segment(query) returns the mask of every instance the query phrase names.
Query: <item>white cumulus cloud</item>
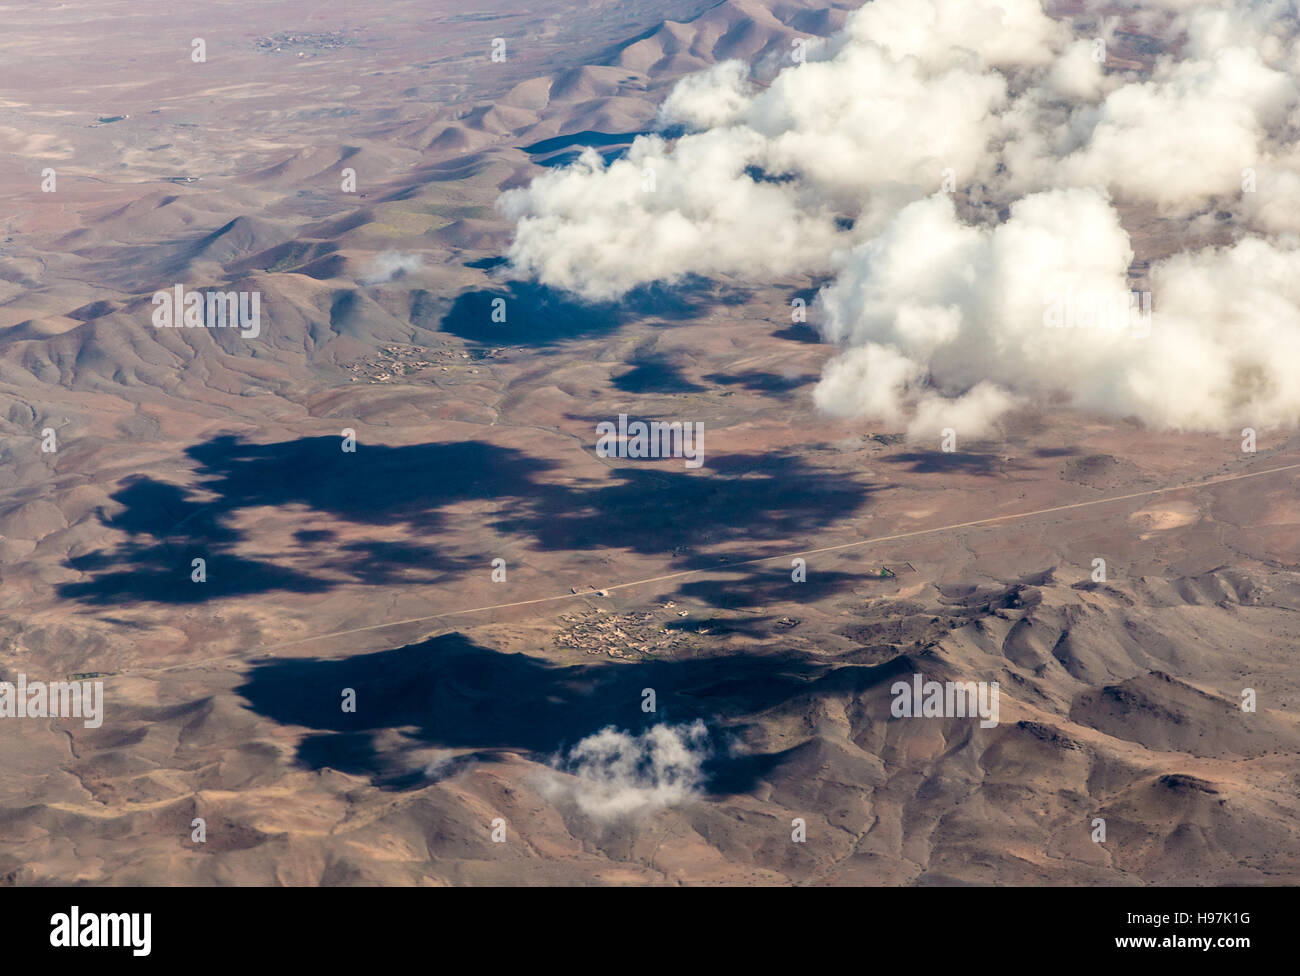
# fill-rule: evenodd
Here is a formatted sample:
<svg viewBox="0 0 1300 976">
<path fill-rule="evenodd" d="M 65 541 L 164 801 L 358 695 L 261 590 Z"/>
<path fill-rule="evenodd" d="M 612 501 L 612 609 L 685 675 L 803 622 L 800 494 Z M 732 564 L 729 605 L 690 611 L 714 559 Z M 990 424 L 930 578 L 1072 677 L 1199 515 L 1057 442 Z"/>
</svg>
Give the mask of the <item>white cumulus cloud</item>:
<svg viewBox="0 0 1300 976">
<path fill-rule="evenodd" d="M 832 275 L 816 304 L 822 338 L 839 347 L 812 395 L 831 416 L 864 416 L 928 438 L 947 425 L 972 436 L 992 430 L 1008 408 L 1063 393 L 1081 407 L 1180 429 L 1288 426 L 1300 422 L 1300 387 L 1287 367 L 1300 340 L 1296 281 L 1300 199 L 1300 21 L 1286 0 L 1131 0 L 1117 8 L 1095 4 L 1072 24 L 1048 16 L 1037 0 L 874 0 L 849 16 L 844 29 L 761 86 L 734 60 L 680 81 L 661 107 L 660 122 L 686 128 L 681 138 L 642 137 L 625 157 L 607 165 L 594 153 L 504 195 L 501 206 L 516 225 L 509 256 L 514 272 L 590 299 L 614 299 L 639 285 L 697 274 L 766 279 L 806 272 Z M 1128 275 L 1136 257 L 1150 263 L 1150 274 L 1137 295 Z"/>
<path fill-rule="evenodd" d="M 703 765 L 709 755 L 709 737 L 704 723 L 698 720 L 688 725 L 656 725 L 637 735 L 609 726 L 583 739 L 552 762 L 557 772 L 545 787 L 552 797 L 572 800 L 586 815 L 598 820 L 610 820 L 674 806 L 700 794 L 705 780 Z"/>
</svg>

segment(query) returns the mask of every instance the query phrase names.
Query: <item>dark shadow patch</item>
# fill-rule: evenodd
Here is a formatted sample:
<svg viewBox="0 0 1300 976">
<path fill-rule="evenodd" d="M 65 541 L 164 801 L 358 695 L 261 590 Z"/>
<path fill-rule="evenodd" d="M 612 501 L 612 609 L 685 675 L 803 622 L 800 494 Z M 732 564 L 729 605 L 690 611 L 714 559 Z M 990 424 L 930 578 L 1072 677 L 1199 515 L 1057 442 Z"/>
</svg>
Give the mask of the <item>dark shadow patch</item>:
<svg viewBox="0 0 1300 976">
<path fill-rule="evenodd" d="M 740 385 L 749 391 L 768 393 L 786 392 L 816 382 L 818 376 L 811 374 L 785 376 L 763 371 L 750 371 L 736 374 L 716 373 L 705 375 L 705 379 L 721 385 Z"/>
<path fill-rule="evenodd" d="M 955 451 L 951 452 L 934 451 L 930 452 L 905 452 L 882 456 L 880 460 L 888 463 L 909 465 L 908 470 L 915 473 L 960 473 L 981 476 L 991 476 L 1024 469 L 1024 465 L 1012 459 L 1005 459 L 996 454 Z"/>
<path fill-rule="evenodd" d="M 342 546 L 338 551 L 339 555 L 322 563 L 326 567 L 348 573 L 360 582 L 370 585 L 413 583 L 430 584 L 448 581 L 480 564 L 482 560 L 451 558 L 436 547 L 411 543 L 391 541 L 361 541 Z"/>
<path fill-rule="evenodd" d="M 310 545 L 330 541 L 336 537 L 336 533 L 332 530 L 300 530 L 294 533 L 295 540 L 304 545 Z"/>
<path fill-rule="evenodd" d="M 572 134 L 553 137 L 525 146 L 518 147 L 522 151 L 535 156 L 547 155 L 573 147 L 597 147 L 630 144 L 637 136 L 650 134 L 648 132 L 606 133 L 590 130 L 586 130 Z"/>
<path fill-rule="evenodd" d="M 577 162 L 585 150 L 575 150 L 558 153 L 544 158 L 534 158 L 534 164 L 548 168 L 561 168 Z M 626 153 L 628 147 L 615 148 L 598 152 L 604 166 L 608 166 L 612 162 L 623 157 Z"/>
<path fill-rule="evenodd" d="M 358 444 L 355 455 L 341 452 L 339 437 L 322 437 L 260 445 L 223 435 L 186 451 L 199 465 L 200 489 L 218 494 L 224 511 L 260 506 L 302 505 L 357 523 L 384 525 L 402 524 L 412 531 L 436 531 L 442 526 L 442 508 L 461 501 L 497 499 L 527 493 L 533 476 L 553 468 L 553 462 L 532 458 L 519 451 L 474 441 L 397 446 Z"/>
<path fill-rule="evenodd" d="M 738 635 L 758 639 L 770 636 L 775 628 L 775 622 L 772 618 L 764 616 L 734 617 L 685 617 L 665 623 L 663 629 L 667 631 L 707 636 L 715 640 L 721 637 Z"/>
<path fill-rule="evenodd" d="M 807 344 L 819 344 L 823 341 L 817 331 L 805 324 L 795 323 L 787 327 L 770 333 L 773 337 Z"/>
<path fill-rule="evenodd" d="M 757 164 L 749 164 L 743 171 L 746 176 L 755 183 L 763 183 L 781 185 L 794 181 L 796 177 L 794 173 L 787 173 L 771 174 Z"/>
<path fill-rule="evenodd" d="M 744 301 L 746 295 L 736 292 L 719 292 L 715 285 L 697 277 L 672 286 L 652 285 L 634 289 L 617 302 L 588 304 L 562 291 L 531 282 L 515 280 L 493 288 L 468 291 L 458 295 L 440 323 L 441 331 L 475 342 L 493 345 L 546 346 L 570 339 L 608 334 L 630 321 L 657 318 L 670 321 L 684 321 L 695 317 L 703 307 L 721 301 L 729 303 Z M 493 321 L 493 313 L 504 310 L 505 322 Z"/>
<path fill-rule="evenodd" d="M 321 592 L 343 583 L 438 582 L 470 565 L 422 541 L 362 540 L 338 546 L 331 530 L 298 530 L 293 549 L 269 562 L 239 552 L 249 540 L 237 526 L 244 509 L 298 507 L 356 525 L 399 527 L 418 540 L 444 529 L 447 507 L 468 501 L 509 501 L 490 529 L 529 537 L 552 552 L 614 548 L 669 555 L 690 565 L 718 565 L 695 550 L 725 541 L 760 542 L 805 537 L 861 509 L 874 487 L 808 464 L 793 454 L 707 455 L 704 469 L 665 468 L 662 462 L 620 463 L 601 483 L 557 484 L 540 480 L 555 464 L 512 449 L 475 441 L 397 446 L 358 444 L 355 453 L 342 453 L 340 438 L 329 436 L 258 445 L 227 434 L 188 448 L 186 453 L 196 466 L 194 487 L 183 487 L 143 477 L 130 478 L 111 498 L 122 510 L 100 518 L 106 527 L 125 533 L 128 540 L 115 548 L 74 557 L 66 565 L 93 578 L 57 587 L 59 596 L 101 606 L 139 600 L 181 603 L 270 591 Z M 207 583 L 190 582 L 192 558 L 207 560 Z M 304 567 L 331 571 L 325 576 L 309 574 Z"/>
<path fill-rule="evenodd" d="M 183 604 L 263 592 L 324 592 L 344 582 L 382 583 L 439 581 L 472 565 L 427 544 L 361 541 L 334 548 L 332 530 L 300 530 L 294 540 L 307 550 L 329 547 L 324 555 L 295 553 L 289 557 L 342 575 L 317 577 L 285 562 L 251 559 L 235 552 L 247 537 L 235 527 L 241 509 L 298 505 L 354 523 L 385 526 L 401 525 L 414 534 L 436 533 L 443 525 L 443 508 L 464 501 L 512 497 L 530 492 L 533 478 L 553 465 L 513 450 L 476 442 L 441 443 L 396 447 L 359 444 L 355 454 L 342 453 L 338 437 L 323 437 L 260 445 L 224 435 L 186 450 L 197 465 L 198 484 L 191 489 L 142 477 L 129 478 L 111 498 L 123 509 L 113 516 L 99 515 L 104 525 L 129 536 L 121 546 L 68 559 L 67 566 L 93 578 L 57 587 L 59 597 L 104 606 L 139 600 Z M 193 558 L 206 560 L 206 582 L 191 581 Z"/>
<path fill-rule="evenodd" d="M 859 694 L 899 673 L 899 662 L 877 667 L 842 665 L 788 652 L 640 662 L 636 665 L 593 665 L 555 666 L 525 655 L 497 653 L 454 633 L 396 649 L 338 659 L 275 659 L 257 664 L 238 691 L 255 712 L 281 724 L 311 729 L 298 748 L 297 761 L 312 769 L 331 768 L 368 777 L 385 789 L 414 788 L 430 781 L 423 773 L 429 749 L 521 752 L 540 762 L 610 725 L 635 734 L 659 723 L 680 724 L 700 719 L 712 726 L 714 746 L 744 729 L 754 714 L 827 694 Z M 768 765 L 760 755 L 736 757 L 717 747 L 706 768 L 713 788 L 738 793 L 750 788 Z M 646 715 L 640 708 L 642 688 L 656 688 L 657 712 Z M 356 712 L 341 711 L 343 690 L 356 692 Z M 393 743 L 399 729 L 404 747 Z"/>
<path fill-rule="evenodd" d="M 854 573 L 808 569 L 805 582 L 795 582 L 791 579 L 793 570 L 788 560 L 783 563 L 773 559 L 765 568 L 755 569 L 741 578 L 728 580 L 711 579 L 688 582 L 678 587 L 679 598 L 693 598 L 720 609 L 742 609 L 781 603 L 813 603 L 871 581 L 872 577 Z M 873 565 L 870 571 L 875 572 L 879 567 Z"/>
<path fill-rule="evenodd" d="M 621 548 L 641 553 L 689 553 L 695 548 L 730 541 L 757 542 L 807 537 L 824 526 L 859 512 L 875 486 L 865 486 L 838 472 L 817 468 L 790 454 L 708 456 L 706 448 L 707 469 L 666 471 L 659 460 L 650 467 L 631 462 L 610 470 L 611 481 L 582 491 L 542 484 L 519 503 L 520 515 L 501 519 L 492 526 L 502 532 L 530 534 L 542 548 L 555 551 Z M 698 557 L 686 556 L 691 564 L 698 564 Z"/>
<path fill-rule="evenodd" d="M 688 380 L 682 375 L 678 366 L 660 357 L 648 357 L 637 360 L 632 369 L 615 378 L 612 382 L 614 387 L 624 392 L 639 394 L 646 393 L 679 393 L 702 392 L 705 388 Z"/>
<path fill-rule="evenodd" d="M 99 605 L 115 605 L 138 600 L 177 604 L 192 604 L 220 598 L 242 596 L 273 591 L 317 594 L 331 589 L 335 583 L 301 573 L 277 563 L 248 559 L 226 553 L 214 553 L 211 547 L 129 544 L 110 555 L 96 553 L 70 559 L 67 564 L 80 572 L 95 574 L 91 581 L 61 584 L 58 588 L 59 597 Z M 192 581 L 192 560 L 197 557 L 205 560 L 205 582 Z M 124 564 L 130 565 L 128 569 L 113 568 Z"/>
<path fill-rule="evenodd" d="M 574 163 L 589 149 L 596 150 L 605 166 L 625 155 L 637 136 L 648 134 L 644 132 L 614 133 L 604 133 L 589 130 L 569 135 L 561 135 L 519 148 L 533 157 L 533 162 L 537 165 L 549 168 L 563 167 Z"/>
</svg>

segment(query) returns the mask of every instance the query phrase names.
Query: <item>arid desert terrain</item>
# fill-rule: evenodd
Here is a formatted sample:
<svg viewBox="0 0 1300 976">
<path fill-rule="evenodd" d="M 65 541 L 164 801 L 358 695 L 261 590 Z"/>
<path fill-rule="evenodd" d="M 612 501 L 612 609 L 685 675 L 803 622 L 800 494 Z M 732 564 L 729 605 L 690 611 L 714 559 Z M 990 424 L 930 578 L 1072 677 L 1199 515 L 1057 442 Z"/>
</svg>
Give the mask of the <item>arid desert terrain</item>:
<svg viewBox="0 0 1300 976">
<path fill-rule="evenodd" d="M 613 161 L 654 124 L 679 80 L 737 58 L 769 85 L 799 39 L 836 36 L 860 4 L 849 0 L 422 2 L 74 0 L 0 6 L 0 680 L 103 681 L 103 724 L 48 717 L 0 718 L 0 883 L 7 885 L 1203 885 L 1300 883 L 1300 434 L 1262 423 L 1252 452 L 1237 431 L 1169 427 L 1046 390 L 948 451 L 900 421 L 821 410 L 813 392 L 838 349 L 819 326 L 827 269 L 701 269 L 598 300 L 509 269 L 516 224 L 498 198 L 574 162 L 585 145 Z M 1216 204 L 1204 221 L 1117 194 L 1139 284 L 1151 261 L 1231 241 L 1244 214 Z M 596 426 L 620 417 L 703 424 L 703 463 L 599 455 Z M 175 288 L 259 293 L 261 330 L 154 327 L 154 295 Z M 998 682 L 998 722 L 891 715 L 895 681 Z M 1108 70 L 1143 80 L 1163 47 L 1116 6 Z M 1051 18 L 1091 16 L 1081 5 L 1054 4 Z"/>
</svg>

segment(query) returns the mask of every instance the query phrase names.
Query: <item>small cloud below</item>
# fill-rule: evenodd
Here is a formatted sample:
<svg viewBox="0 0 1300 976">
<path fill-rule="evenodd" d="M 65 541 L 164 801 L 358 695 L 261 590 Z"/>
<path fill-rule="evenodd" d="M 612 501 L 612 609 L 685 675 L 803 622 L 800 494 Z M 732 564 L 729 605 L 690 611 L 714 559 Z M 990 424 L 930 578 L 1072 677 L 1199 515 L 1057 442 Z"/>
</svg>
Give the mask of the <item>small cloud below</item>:
<svg viewBox="0 0 1300 976">
<path fill-rule="evenodd" d="M 378 255 L 374 260 L 371 271 L 364 277 L 359 280 L 361 284 L 367 286 L 385 283 L 421 268 L 424 260 L 420 254 L 405 254 L 395 251 L 387 251 Z"/>
<path fill-rule="evenodd" d="M 711 752 L 707 729 L 701 720 L 685 725 L 657 725 L 637 735 L 609 726 L 581 740 L 566 753 L 553 756 L 551 765 L 556 772 L 544 783 L 543 793 L 553 800 L 568 800 L 593 819 L 606 821 L 660 810 L 700 796 L 705 780 L 703 767 Z"/>
</svg>

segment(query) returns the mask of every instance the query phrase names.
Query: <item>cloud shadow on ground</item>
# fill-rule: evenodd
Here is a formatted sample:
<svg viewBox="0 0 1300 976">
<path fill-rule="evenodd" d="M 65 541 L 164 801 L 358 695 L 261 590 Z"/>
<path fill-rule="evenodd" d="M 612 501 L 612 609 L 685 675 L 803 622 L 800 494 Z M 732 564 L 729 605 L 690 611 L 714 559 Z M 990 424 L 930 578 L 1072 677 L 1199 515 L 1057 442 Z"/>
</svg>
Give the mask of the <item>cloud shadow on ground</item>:
<svg viewBox="0 0 1300 976">
<path fill-rule="evenodd" d="M 779 759 L 779 754 L 731 754 L 725 744 L 739 739 L 758 712 L 798 706 L 801 698 L 860 693 L 908 669 L 903 658 L 882 666 L 848 665 L 788 652 L 558 667 L 526 655 L 497 653 L 453 632 L 404 647 L 340 659 L 275 659 L 257 664 L 238 691 L 255 712 L 282 724 L 310 729 L 297 750 L 297 760 L 310 769 L 330 768 L 367 777 L 388 790 L 429 785 L 423 757 L 431 748 L 474 751 L 481 759 L 500 751 L 521 752 L 539 762 L 608 725 L 636 733 L 656 724 L 703 720 L 713 728 L 714 754 L 706 767 L 714 790 L 743 793 Z M 642 712 L 642 689 L 656 689 L 657 711 Z M 356 712 L 342 711 L 343 690 L 355 691 Z M 404 736 L 402 748 L 391 746 L 396 729 Z"/>
</svg>

